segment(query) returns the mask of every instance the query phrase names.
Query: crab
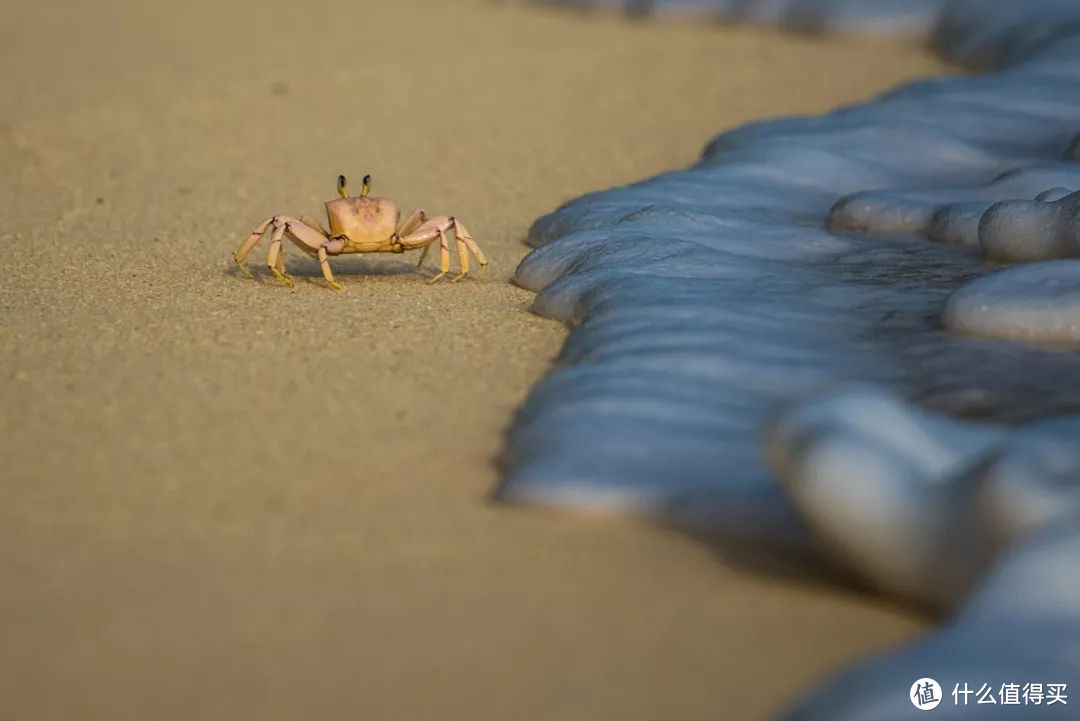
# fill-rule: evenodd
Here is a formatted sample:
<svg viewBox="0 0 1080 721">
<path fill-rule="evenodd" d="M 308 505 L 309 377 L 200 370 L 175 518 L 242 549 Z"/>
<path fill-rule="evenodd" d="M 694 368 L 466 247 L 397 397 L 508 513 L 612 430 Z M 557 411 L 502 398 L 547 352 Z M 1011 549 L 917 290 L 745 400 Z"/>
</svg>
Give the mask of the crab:
<svg viewBox="0 0 1080 721">
<path fill-rule="evenodd" d="M 315 219 L 306 215 L 299 218 L 277 214 L 257 225 L 234 255 L 234 259 L 247 278 L 253 277 L 244 264 L 246 258 L 268 231 L 272 231 L 267 260 L 268 268 L 280 282 L 290 287 L 294 284 L 285 269 L 283 241 L 286 237 L 310 256 L 318 259 L 324 277 L 331 289 L 341 292 L 342 288 L 335 280 L 328 262 L 328 257 L 346 254 L 379 252 L 400 253 L 422 248 L 417 268 L 422 265 L 433 241 L 438 238 L 441 252 L 440 272 L 427 282 L 433 283 L 447 275 L 450 269 L 450 253 L 447 235 L 452 229 L 456 241 L 459 272 L 451 281 L 456 283 L 469 273 L 469 253 L 476 256 L 483 272 L 487 264 L 484 254 L 462 223 L 452 216 L 427 217 L 421 208 L 414 209 L 400 225 L 400 209 L 392 199 L 370 196 L 371 176 L 364 176 L 360 196 L 349 196 L 345 175 L 339 175 L 337 182 L 339 197 L 325 202 L 330 228 L 329 232 Z"/>
</svg>

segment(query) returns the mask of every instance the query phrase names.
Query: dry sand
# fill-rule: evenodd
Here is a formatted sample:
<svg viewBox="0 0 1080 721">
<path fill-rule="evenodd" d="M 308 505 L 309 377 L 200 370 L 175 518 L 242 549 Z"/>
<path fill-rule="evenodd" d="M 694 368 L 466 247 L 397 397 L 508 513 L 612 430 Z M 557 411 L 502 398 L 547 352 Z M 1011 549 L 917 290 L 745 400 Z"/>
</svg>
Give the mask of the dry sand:
<svg viewBox="0 0 1080 721">
<path fill-rule="evenodd" d="M 565 329 L 527 312 L 531 294 L 508 285 L 529 221 L 572 196 L 690 163 L 713 132 L 754 118 L 824 110 L 942 68 L 918 48 L 872 40 L 822 40 L 684 24 L 655 25 L 476 1 L 196 0 L 185 2 L 12 2 L 0 10 L 0 79 L 6 100 L 0 113 L 0 493 L 0 718 L 20 721 L 250 719 L 753 719 L 783 706 L 836 667 L 919 632 L 926 620 L 843 589 L 797 583 L 728 563 L 696 542 L 640 524 L 533 513 L 491 506 L 484 498 L 497 480 L 492 462 L 510 415 L 556 353 Z M 318 212 L 338 173 L 374 175 L 377 193 L 463 218 L 494 262 L 487 281 L 427 286 L 398 256 L 340 259 L 335 265 L 346 292 L 338 296 L 323 287 L 315 264 L 289 247 L 294 292 L 266 280 L 263 247 L 251 258 L 263 281 L 239 278 L 228 258 L 250 227 L 272 213 Z"/>
</svg>

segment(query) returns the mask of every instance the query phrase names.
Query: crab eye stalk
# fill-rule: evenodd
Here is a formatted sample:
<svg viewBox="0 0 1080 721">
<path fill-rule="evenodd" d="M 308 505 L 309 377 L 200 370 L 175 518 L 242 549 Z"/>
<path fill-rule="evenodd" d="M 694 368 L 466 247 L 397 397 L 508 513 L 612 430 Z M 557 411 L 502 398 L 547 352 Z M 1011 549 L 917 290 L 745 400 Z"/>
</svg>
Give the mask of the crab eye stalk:
<svg viewBox="0 0 1080 721">
<path fill-rule="evenodd" d="M 365 175 L 362 181 L 362 186 L 361 197 L 367 197 L 370 191 L 371 183 L 371 175 Z"/>
<path fill-rule="evenodd" d="M 337 188 L 339 195 L 343 198 L 348 198 L 348 194 L 346 177 L 343 175 L 339 175 L 337 181 Z"/>
</svg>

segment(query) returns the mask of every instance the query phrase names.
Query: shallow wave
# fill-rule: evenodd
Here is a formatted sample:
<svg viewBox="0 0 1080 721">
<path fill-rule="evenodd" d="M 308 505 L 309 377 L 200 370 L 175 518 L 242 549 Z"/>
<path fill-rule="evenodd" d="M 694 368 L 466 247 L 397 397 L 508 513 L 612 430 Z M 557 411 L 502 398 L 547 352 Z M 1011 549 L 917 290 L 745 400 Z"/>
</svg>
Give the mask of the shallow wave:
<svg viewBox="0 0 1080 721">
<path fill-rule="evenodd" d="M 823 116 L 772 120 L 737 128 L 711 141 L 696 167 L 576 199 L 532 225 L 528 242 L 537 247 L 517 269 L 516 282 L 537 292 L 534 311 L 574 325 L 556 369 L 533 390 L 508 433 L 499 497 L 505 501 L 638 514 L 727 542 L 749 543 L 841 565 L 887 593 L 954 611 L 956 621 L 928 640 L 854 670 L 792 712 L 791 719 L 902 719 L 921 712 L 897 694 L 896 680 L 934 675 L 948 688 L 965 678 L 1080 677 L 1080 453 L 1072 451 L 1080 417 L 1080 357 L 1066 347 L 1080 346 L 1080 273 L 1068 256 L 1080 256 L 1080 172 L 1073 163 L 1080 120 L 1080 4 L 1061 0 L 799 1 L 691 0 L 684 2 L 592 2 L 633 12 L 697 12 L 720 20 L 763 23 L 814 31 L 895 31 L 926 40 L 950 60 L 993 69 L 985 75 L 925 80 Z M 965 707 L 945 702 L 937 714 L 973 718 L 1028 718 L 1026 706 Z M 1040 709 L 1040 717 L 1070 712 L 1066 703 Z M 1038 262 L 1000 271 L 983 262 Z"/>
</svg>

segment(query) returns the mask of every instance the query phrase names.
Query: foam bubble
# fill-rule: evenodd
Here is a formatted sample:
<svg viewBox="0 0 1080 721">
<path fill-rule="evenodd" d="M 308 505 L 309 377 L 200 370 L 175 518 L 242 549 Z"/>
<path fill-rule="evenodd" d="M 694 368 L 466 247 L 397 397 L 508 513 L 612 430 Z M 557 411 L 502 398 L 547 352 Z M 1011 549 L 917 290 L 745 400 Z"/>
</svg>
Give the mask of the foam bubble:
<svg viewBox="0 0 1080 721">
<path fill-rule="evenodd" d="M 792 721 L 905 718 L 919 711 L 900 700 L 908 679 L 931 676 L 947 688 L 955 682 L 990 683 L 997 695 L 1002 684 L 1067 680 L 1066 669 L 1080 670 L 1080 611 L 1075 602 L 1080 586 L 1075 566 L 1080 556 L 1080 447 L 1074 442 L 1080 430 L 1080 415 L 1068 416 L 1012 431 L 948 419 L 913 408 L 880 389 L 857 387 L 791 408 L 771 423 L 765 441 L 775 470 L 813 530 L 837 558 L 882 590 L 943 608 L 961 607 L 953 622 L 927 639 L 841 675 L 784 718 Z M 980 715 L 980 709 L 955 705 L 948 697 L 938 710 L 943 717 L 984 718 L 1028 718 L 1018 710 L 1016 716 Z"/>
<path fill-rule="evenodd" d="M 1080 255 L 1080 193 L 1073 193 L 1054 201 L 1007 201 L 995 204 L 982 217 L 979 228 L 979 239 L 984 255 L 990 259 L 1015 262 L 1075 256 Z"/>
<path fill-rule="evenodd" d="M 1008 269 L 969 283 L 952 294 L 945 304 L 942 315 L 945 324 L 950 330 L 967 335 L 1060 345 L 1080 345 L 1080 260 L 1058 260 L 1028 264 Z"/>
<path fill-rule="evenodd" d="M 1027 200 L 1045 198 L 1048 191 L 1080 188 L 1080 165 L 1062 163 L 1017 169 L 1006 172 L 988 183 L 974 186 L 945 187 L 937 186 L 906 190 L 866 191 L 843 198 L 830 211 L 829 226 L 836 230 L 878 233 L 929 233 L 930 224 L 948 225 L 957 221 L 947 216 L 953 213 L 969 216 L 976 212 L 981 216 L 993 203 L 1013 199 Z"/>
</svg>

